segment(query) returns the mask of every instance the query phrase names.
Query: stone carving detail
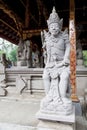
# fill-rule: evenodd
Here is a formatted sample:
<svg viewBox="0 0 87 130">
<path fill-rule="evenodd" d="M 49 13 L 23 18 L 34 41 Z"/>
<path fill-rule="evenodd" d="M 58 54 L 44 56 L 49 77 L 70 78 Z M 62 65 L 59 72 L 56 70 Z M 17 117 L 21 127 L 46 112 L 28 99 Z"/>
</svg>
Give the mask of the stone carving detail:
<svg viewBox="0 0 87 130">
<path fill-rule="evenodd" d="M 24 66 L 31 67 L 31 62 L 32 64 L 31 57 L 31 45 L 29 44 L 31 44 L 29 40 L 27 40 L 23 41 L 21 38 L 18 46 L 17 59 L 18 57 L 17 65 L 20 66 Z"/>
<path fill-rule="evenodd" d="M 32 67 L 32 51 L 31 44 L 30 40 L 25 40 L 24 45 L 24 51 L 25 59 L 27 63 L 27 67 L 29 68 Z"/>
<path fill-rule="evenodd" d="M 16 79 L 16 85 L 17 93 L 21 94 L 26 87 L 27 89 L 27 81 L 23 76 L 19 75 L 18 76 Z"/>
<path fill-rule="evenodd" d="M 2 63 L 5 68 L 10 68 L 12 65 L 10 60 L 9 59 L 7 60 L 5 52 L 4 54 L 3 52 L 0 58 L 0 63 Z"/>
<path fill-rule="evenodd" d="M 69 90 L 70 82 L 69 84 L 70 70 L 70 65 L 69 67 L 70 61 L 69 62 L 70 52 L 70 45 L 69 41 L 68 34 L 67 30 L 63 31 L 61 31 L 63 22 L 63 19 L 60 19 L 58 15 L 55 10 L 55 8 L 53 8 L 53 10 L 51 14 L 50 15 L 49 19 L 47 21 L 49 31 L 47 32 L 45 31 L 41 32 L 42 44 L 43 42 L 44 60 L 45 66 L 43 76 L 44 85 L 46 96 L 42 100 L 40 106 L 40 111 L 46 113 L 65 114 L 63 115 L 71 114 L 72 112 L 72 103 L 71 99 L 67 96 L 67 90 Z"/>
<path fill-rule="evenodd" d="M 23 40 L 21 38 L 18 45 L 17 56 L 18 59 L 16 60 L 20 60 L 24 59 L 23 51 L 24 47 L 23 49 L 24 44 L 23 46 Z"/>
<path fill-rule="evenodd" d="M 0 64 L 0 96 L 5 96 L 6 94 L 6 89 L 5 91 L 6 84 L 5 71 L 5 67 L 1 62 Z"/>
<path fill-rule="evenodd" d="M 22 39 L 21 38 L 18 45 L 17 56 L 17 66 L 25 66 L 26 64 L 25 59 L 25 55 L 24 51 L 25 53 L 24 47 L 24 43 Z"/>
<path fill-rule="evenodd" d="M 38 47 L 35 43 L 32 47 L 32 67 L 35 68 L 40 68 L 40 53 L 38 49 Z"/>
<path fill-rule="evenodd" d="M 18 58 L 17 65 L 20 66 L 27 66 L 29 68 L 40 68 L 40 53 L 38 49 L 38 46 L 36 44 L 32 44 L 30 40 L 28 39 L 24 41 L 22 40 L 21 39 L 19 43 L 17 56 Z"/>
</svg>

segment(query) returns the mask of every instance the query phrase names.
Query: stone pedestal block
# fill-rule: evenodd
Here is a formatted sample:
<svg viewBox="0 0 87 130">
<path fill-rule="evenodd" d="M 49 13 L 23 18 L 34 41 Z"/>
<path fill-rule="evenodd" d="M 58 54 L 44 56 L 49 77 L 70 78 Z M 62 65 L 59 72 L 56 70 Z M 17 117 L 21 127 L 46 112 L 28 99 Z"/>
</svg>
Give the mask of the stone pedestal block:
<svg viewBox="0 0 87 130">
<path fill-rule="evenodd" d="M 39 111 L 38 113 L 37 111 L 36 117 L 39 119 L 44 120 L 57 121 L 61 121 L 65 122 L 74 123 L 75 121 L 75 107 L 73 107 L 73 112 L 69 115 L 63 115 L 59 114 L 61 115 L 57 114 L 54 114 L 50 113 L 52 114 L 48 113 L 43 113 Z"/>
<path fill-rule="evenodd" d="M 52 130 L 50 129 L 55 130 L 75 130 L 75 108 L 73 105 L 73 110 L 72 114 L 68 115 L 64 115 L 52 114 L 48 113 L 50 114 L 46 113 L 43 113 L 39 111 L 40 112 L 37 112 L 36 116 L 40 121 L 38 125 L 38 127 L 44 128 L 45 126 L 45 129 L 44 130 L 46 129 L 47 130 Z M 44 129 L 37 129 L 39 130 L 43 130 Z"/>
<path fill-rule="evenodd" d="M 43 120 L 44 121 L 40 121 L 37 127 L 37 130 L 75 130 L 75 125 L 73 124 L 69 124 L 62 122 L 54 122 Z"/>
</svg>

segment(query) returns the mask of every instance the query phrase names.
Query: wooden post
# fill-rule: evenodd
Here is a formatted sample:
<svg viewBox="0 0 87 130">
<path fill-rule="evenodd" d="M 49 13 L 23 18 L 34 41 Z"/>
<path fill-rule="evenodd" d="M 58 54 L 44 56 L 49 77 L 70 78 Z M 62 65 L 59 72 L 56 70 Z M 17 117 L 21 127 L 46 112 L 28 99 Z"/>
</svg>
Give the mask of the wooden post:
<svg viewBox="0 0 87 130">
<path fill-rule="evenodd" d="M 72 92 L 71 97 L 72 101 L 77 102 L 79 101 L 76 94 L 76 37 L 75 22 L 75 7 L 74 0 L 70 0 L 70 13 L 69 28 L 69 35 L 71 47 L 70 56 L 70 63 L 71 77 L 70 75 L 71 86 Z"/>
<path fill-rule="evenodd" d="M 29 20 L 30 16 L 29 9 L 29 0 L 26 0 L 26 4 L 25 17 L 25 28 L 27 28 L 28 30 L 29 26 Z"/>
<path fill-rule="evenodd" d="M 25 39 L 29 38 L 30 33 L 29 35 L 28 31 L 29 33 L 30 20 L 30 10 L 29 5 L 30 7 L 29 2 L 29 0 L 26 0 L 25 13 L 25 23 L 23 31 L 23 35 L 22 33 L 23 37 L 22 35 L 24 41 Z"/>
</svg>

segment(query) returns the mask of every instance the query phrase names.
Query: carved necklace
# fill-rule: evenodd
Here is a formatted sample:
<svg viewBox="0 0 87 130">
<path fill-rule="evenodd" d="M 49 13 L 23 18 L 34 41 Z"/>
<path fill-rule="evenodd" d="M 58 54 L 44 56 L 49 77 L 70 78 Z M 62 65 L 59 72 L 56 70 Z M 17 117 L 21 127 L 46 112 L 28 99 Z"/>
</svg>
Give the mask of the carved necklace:
<svg viewBox="0 0 87 130">
<path fill-rule="evenodd" d="M 59 39 L 60 41 L 61 35 L 60 35 L 56 38 L 57 37 L 52 37 L 51 35 L 50 40 L 55 43 L 58 43 Z"/>
<path fill-rule="evenodd" d="M 55 43 L 57 43 L 59 40 L 59 38 L 51 38 L 51 41 Z"/>
</svg>

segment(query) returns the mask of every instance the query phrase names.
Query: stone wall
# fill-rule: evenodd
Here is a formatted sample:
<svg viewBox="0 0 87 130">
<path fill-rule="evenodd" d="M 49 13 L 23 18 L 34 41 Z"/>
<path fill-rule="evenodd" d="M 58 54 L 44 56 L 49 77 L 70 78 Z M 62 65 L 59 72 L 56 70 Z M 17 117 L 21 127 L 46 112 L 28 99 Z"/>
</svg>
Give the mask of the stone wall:
<svg viewBox="0 0 87 130">
<path fill-rule="evenodd" d="M 26 89 L 22 91 L 24 91 L 31 92 L 29 93 L 38 92 L 43 92 L 43 86 L 42 77 L 43 69 L 39 68 L 33 68 L 19 67 L 11 67 L 13 68 L 8 69 L 10 68 L 6 69 L 6 75 L 7 87 L 15 86 L 16 87 L 20 89 L 20 93 L 21 91 L 21 89 Z M 25 85 L 23 87 L 23 83 L 24 81 Z M 24 87 L 26 88 L 23 88 Z"/>
<path fill-rule="evenodd" d="M 17 83 L 17 79 L 19 75 L 20 76 L 26 81 L 23 82 L 27 82 L 24 84 L 26 84 L 26 88 L 24 88 L 23 92 L 24 91 L 32 93 L 37 92 L 37 93 L 44 92 L 43 79 L 42 81 L 43 68 L 34 68 L 18 67 L 14 67 L 10 68 L 6 68 L 6 85 L 7 89 L 9 87 L 15 87 L 20 88 L 20 93 L 22 88 L 20 87 L 22 84 L 22 83 L 21 81 L 18 85 Z M 79 96 L 79 97 L 84 95 L 84 91 L 86 87 L 87 89 L 87 68 L 83 67 L 77 67 L 76 76 L 76 80 L 77 92 L 77 96 Z M 23 86 L 25 87 L 25 85 Z"/>
</svg>

